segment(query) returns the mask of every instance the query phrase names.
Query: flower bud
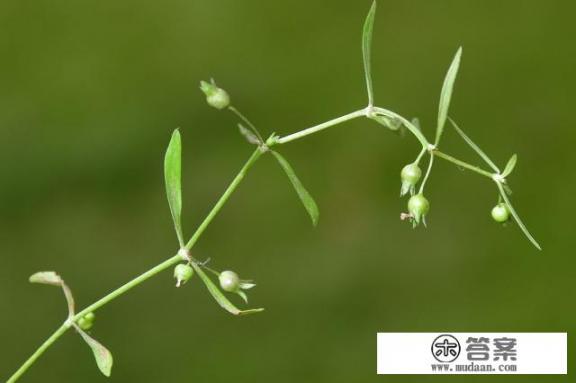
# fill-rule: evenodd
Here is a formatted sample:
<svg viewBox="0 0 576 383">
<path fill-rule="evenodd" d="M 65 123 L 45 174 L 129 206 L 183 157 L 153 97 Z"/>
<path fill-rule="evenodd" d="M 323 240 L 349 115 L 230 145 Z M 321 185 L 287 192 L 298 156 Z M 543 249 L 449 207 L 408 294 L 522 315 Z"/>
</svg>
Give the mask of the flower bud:
<svg viewBox="0 0 576 383">
<path fill-rule="evenodd" d="M 421 220 L 425 223 L 425 218 L 429 210 L 430 206 L 429 202 L 422 194 L 418 194 L 411 197 L 408 202 L 408 210 L 412 218 L 414 225 L 415 226 L 419 224 Z"/>
<path fill-rule="evenodd" d="M 181 285 L 185 283 L 193 276 L 194 272 L 193 268 L 188 264 L 177 264 L 174 270 L 174 276 L 177 280 L 176 287 L 180 287 Z"/>
<path fill-rule="evenodd" d="M 422 172 L 418 165 L 416 163 L 412 163 L 405 166 L 401 171 L 401 179 L 402 183 L 401 190 L 401 197 L 409 192 L 412 196 L 415 191 L 415 186 L 421 178 Z"/>
<path fill-rule="evenodd" d="M 219 278 L 220 285 L 222 289 L 228 292 L 237 292 L 240 287 L 240 281 L 239 277 L 235 272 L 231 271 L 224 271 L 220 273 Z"/>
<path fill-rule="evenodd" d="M 491 212 L 491 216 L 496 222 L 503 223 L 509 220 L 510 216 L 510 212 L 508 206 L 504 203 L 500 203 L 494 207 Z"/>
<path fill-rule="evenodd" d="M 77 321 L 78 327 L 83 330 L 86 331 L 91 329 L 94 323 L 95 318 L 95 314 L 93 312 L 89 312 L 82 317 Z"/>
<path fill-rule="evenodd" d="M 203 81 L 201 81 L 200 89 L 203 91 L 206 96 L 207 103 L 211 106 L 218 109 L 223 109 L 229 106 L 230 102 L 230 97 L 226 91 L 216 86 L 216 85 L 213 81 L 210 83 Z"/>
</svg>

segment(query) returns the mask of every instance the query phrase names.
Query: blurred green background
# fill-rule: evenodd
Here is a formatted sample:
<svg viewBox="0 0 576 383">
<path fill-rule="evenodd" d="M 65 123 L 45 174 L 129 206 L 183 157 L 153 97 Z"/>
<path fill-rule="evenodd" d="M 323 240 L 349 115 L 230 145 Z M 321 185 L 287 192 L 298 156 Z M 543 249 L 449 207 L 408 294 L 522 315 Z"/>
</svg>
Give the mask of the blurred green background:
<svg viewBox="0 0 576 383">
<path fill-rule="evenodd" d="M 576 52 L 573 17 L 576 6 L 570 1 L 380 1 L 376 19 L 373 68 L 377 104 L 421 119 L 426 135 L 432 136 L 442 78 L 458 45 L 464 45 L 464 55 L 450 110 L 463 129 L 502 165 L 512 153 L 519 153 L 519 164 L 510 180 L 517 208 L 545 250 L 539 254 L 513 224 L 502 229 L 488 215 L 497 193 L 490 181 L 438 160 L 426 191 L 432 204 L 428 229 L 413 230 L 398 218 L 406 203 L 399 199 L 399 170 L 417 155 L 418 143 L 411 137 L 400 138 L 366 119 L 354 121 L 281 148 L 322 210 L 319 227 L 313 229 L 280 167 L 268 156 L 261 159 L 194 249 L 196 258 L 212 258 L 212 267 L 233 269 L 259 283 L 251 293 L 252 305 L 267 307 L 265 314 L 236 319 L 217 307 L 198 279 L 177 290 L 169 271 L 158 276 L 100 310 L 93 335 L 112 350 L 116 360 L 111 382 L 262 382 L 338 382 L 545 381 L 536 377 L 501 377 L 376 376 L 375 352 L 377 331 L 575 331 L 574 251 L 575 133 L 573 123 Z M 360 50 L 361 27 L 371 1 L 320 1 L 192 0 L 140 1 L 3 0 L 0 7 L 0 376 L 5 379 L 65 318 L 65 306 L 59 290 L 28 284 L 27 277 L 36 270 L 56 269 L 72 287 L 82 307 L 173 254 L 177 246 L 164 193 L 161 161 L 172 130 L 180 126 L 184 142 L 184 225 L 189 236 L 252 151 L 238 134 L 232 114 L 208 108 L 198 88 L 199 80 L 213 77 L 230 92 L 233 100 L 265 133 L 287 134 L 362 107 L 366 102 Z M 32 367 L 22 382 L 103 382 L 91 355 L 79 337 L 69 332 Z M 443 150 L 480 165 L 480 161 L 448 127 Z M 567 376 L 550 377 L 545 382 L 567 382 Z"/>
</svg>

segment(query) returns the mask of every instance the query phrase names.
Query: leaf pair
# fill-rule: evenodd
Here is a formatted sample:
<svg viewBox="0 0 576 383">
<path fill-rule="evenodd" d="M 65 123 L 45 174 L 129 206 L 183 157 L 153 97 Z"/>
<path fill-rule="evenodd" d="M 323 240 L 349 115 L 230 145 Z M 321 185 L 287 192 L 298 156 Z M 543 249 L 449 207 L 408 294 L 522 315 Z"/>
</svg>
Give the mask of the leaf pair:
<svg viewBox="0 0 576 383">
<path fill-rule="evenodd" d="M 109 350 L 82 330 L 74 323 L 73 326 L 92 350 L 98 367 L 103 374 L 108 377 L 110 376 L 113 363 L 113 357 Z M 56 273 L 52 271 L 44 271 L 42 272 L 37 272 L 29 277 L 29 281 L 32 283 L 47 284 L 47 285 L 60 286 L 63 290 L 68 304 L 69 320 L 73 320 L 75 312 L 74 309 L 74 299 L 71 291 L 62 278 Z"/>
<path fill-rule="evenodd" d="M 448 113 L 451 97 L 453 90 L 454 84 L 461 60 L 462 48 L 460 47 L 454 57 L 446 75 L 444 81 L 440 97 L 435 144 L 437 146 L 443 133 L 444 128 Z M 374 1 L 365 20 L 362 37 L 362 47 L 365 78 L 369 102 L 369 106 L 373 106 L 374 101 L 372 75 L 371 72 L 371 55 L 372 41 L 376 8 L 376 1 Z M 395 130 L 397 130 L 398 126 L 391 126 L 384 121 L 375 120 Z"/>
<path fill-rule="evenodd" d="M 517 155 L 513 154 L 506 165 L 502 173 L 499 169 L 483 150 L 470 139 L 450 117 L 449 119 L 453 127 L 464 140 L 497 174 L 504 178 L 511 174 L 515 167 L 517 162 Z M 508 196 L 511 192 L 506 183 L 498 181 L 496 183 L 500 194 L 506 203 L 512 215 L 524 234 L 537 249 L 541 250 L 541 247 L 529 231 L 514 208 Z"/>
<path fill-rule="evenodd" d="M 173 133 L 165 155 L 164 168 L 166 191 L 167 197 L 180 247 L 184 249 L 185 245 L 181 222 L 182 201 L 181 182 L 181 161 L 182 149 L 181 136 L 177 128 Z M 263 311 L 262 309 L 241 310 L 237 308 L 222 294 L 218 288 L 203 271 L 199 266 L 192 262 L 192 265 L 206 286 L 208 290 L 220 306 L 235 315 L 243 315 Z M 248 134 L 249 130 L 244 131 L 241 126 L 241 132 Z"/>
</svg>

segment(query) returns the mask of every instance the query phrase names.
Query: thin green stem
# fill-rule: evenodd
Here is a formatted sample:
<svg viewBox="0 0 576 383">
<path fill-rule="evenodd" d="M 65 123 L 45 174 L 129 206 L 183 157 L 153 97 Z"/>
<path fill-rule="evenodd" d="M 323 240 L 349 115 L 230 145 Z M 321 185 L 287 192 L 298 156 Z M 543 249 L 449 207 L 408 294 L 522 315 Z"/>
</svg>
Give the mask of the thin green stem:
<svg viewBox="0 0 576 383">
<path fill-rule="evenodd" d="M 431 153 L 433 155 L 442 158 L 459 166 L 467 169 L 477 173 L 481 175 L 492 179 L 494 174 L 474 165 L 465 162 L 453 157 L 438 150 L 432 150 Z"/>
<path fill-rule="evenodd" d="M 427 148 L 423 148 L 419 154 L 417 158 L 414 162 L 414 164 L 418 165 L 420 161 L 423 156 L 427 151 Z"/>
<path fill-rule="evenodd" d="M 356 111 L 320 124 L 311 127 L 283 137 L 277 139 L 275 143 L 282 144 L 287 143 L 318 132 L 325 129 L 339 124 L 362 116 L 366 116 L 366 109 L 362 109 L 357 111 Z"/>
<path fill-rule="evenodd" d="M 374 113 L 383 115 L 388 117 L 397 119 L 401 121 L 406 127 L 419 141 L 424 148 L 428 148 L 430 144 L 426 138 L 421 131 L 408 120 L 400 115 L 396 113 L 386 109 L 378 107 L 373 107 L 372 110 Z"/>
<path fill-rule="evenodd" d="M 238 186 L 245 176 L 247 172 L 260 156 L 264 153 L 261 148 L 257 148 L 248 160 L 244 165 L 212 209 L 193 235 L 186 245 L 185 249 L 190 250 L 211 222 L 216 215 L 221 209 L 234 191 Z"/>
<path fill-rule="evenodd" d="M 71 327 L 71 323 L 75 322 L 88 313 L 93 312 L 150 278 L 183 260 L 181 255 L 177 254 L 152 268 L 123 285 L 84 309 L 69 319 L 61 326 L 30 356 L 13 375 L 9 378 L 8 383 L 16 382 L 41 355 Z M 200 225 L 186 246 L 186 250 L 190 250 L 195 243 L 240 183 L 249 169 L 263 153 L 259 147 L 251 156 L 245 164 L 205 219 Z"/>
<path fill-rule="evenodd" d="M 47 349 L 67 331 L 70 326 L 69 322 L 65 322 L 24 362 L 20 367 L 7 381 L 7 383 L 13 383 L 17 381 L 35 362 Z"/>
<path fill-rule="evenodd" d="M 364 116 L 370 118 L 373 113 L 382 115 L 400 120 L 419 141 L 423 148 L 416 161 L 418 162 L 427 150 L 431 155 L 427 172 L 421 187 L 421 192 L 430 172 L 434 156 L 442 158 L 462 167 L 492 179 L 491 173 L 441 152 L 432 147 L 420 130 L 405 118 L 391 111 L 382 108 L 370 107 L 362 109 L 300 131 L 275 140 L 273 144 L 282 144 L 294 141 L 347 121 Z M 89 312 L 95 311 L 150 278 L 183 260 L 182 255 L 177 254 L 138 276 L 87 307 L 69 319 L 54 332 L 20 367 L 6 382 L 11 383 L 16 382 L 37 359 L 78 320 Z M 236 189 L 252 166 L 265 151 L 265 146 L 256 149 L 232 181 L 185 246 L 185 250 L 189 251 L 194 245 Z M 259 135 L 255 127 L 237 109 L 230 107 L 231 111 L 246 123 Z"/>
<path fill-rule="evenodd" d="M 433 155 L 430 155 L 429 162 L 425 176 L 420 186 L 419 193 L 420 194 L 422 194 L 424 190 L 425 185 L 428 179 L 432 169 L 434 157 Z"/>
</svg>

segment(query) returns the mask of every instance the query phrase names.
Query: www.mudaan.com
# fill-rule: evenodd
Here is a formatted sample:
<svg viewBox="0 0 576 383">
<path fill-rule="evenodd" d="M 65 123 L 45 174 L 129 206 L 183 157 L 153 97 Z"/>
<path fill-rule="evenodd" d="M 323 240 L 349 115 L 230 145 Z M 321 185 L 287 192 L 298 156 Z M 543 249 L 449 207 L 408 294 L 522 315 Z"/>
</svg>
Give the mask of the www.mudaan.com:
<svg viewBox="0 0 576 383">
<path fill-rule="evenodd" d="M 496 365 L 490 364 L 477 364 L 472 362 L 468 364 L 457 364 L 453 365 L 445 364 L 432 364 L 431 367 L 433 372 L 460 372 L 483 373 L 490 373 L 505 372 L 503 373 L 516 372 L 517 370 L 517 364 L 500 364 Z"/>
</svg>

